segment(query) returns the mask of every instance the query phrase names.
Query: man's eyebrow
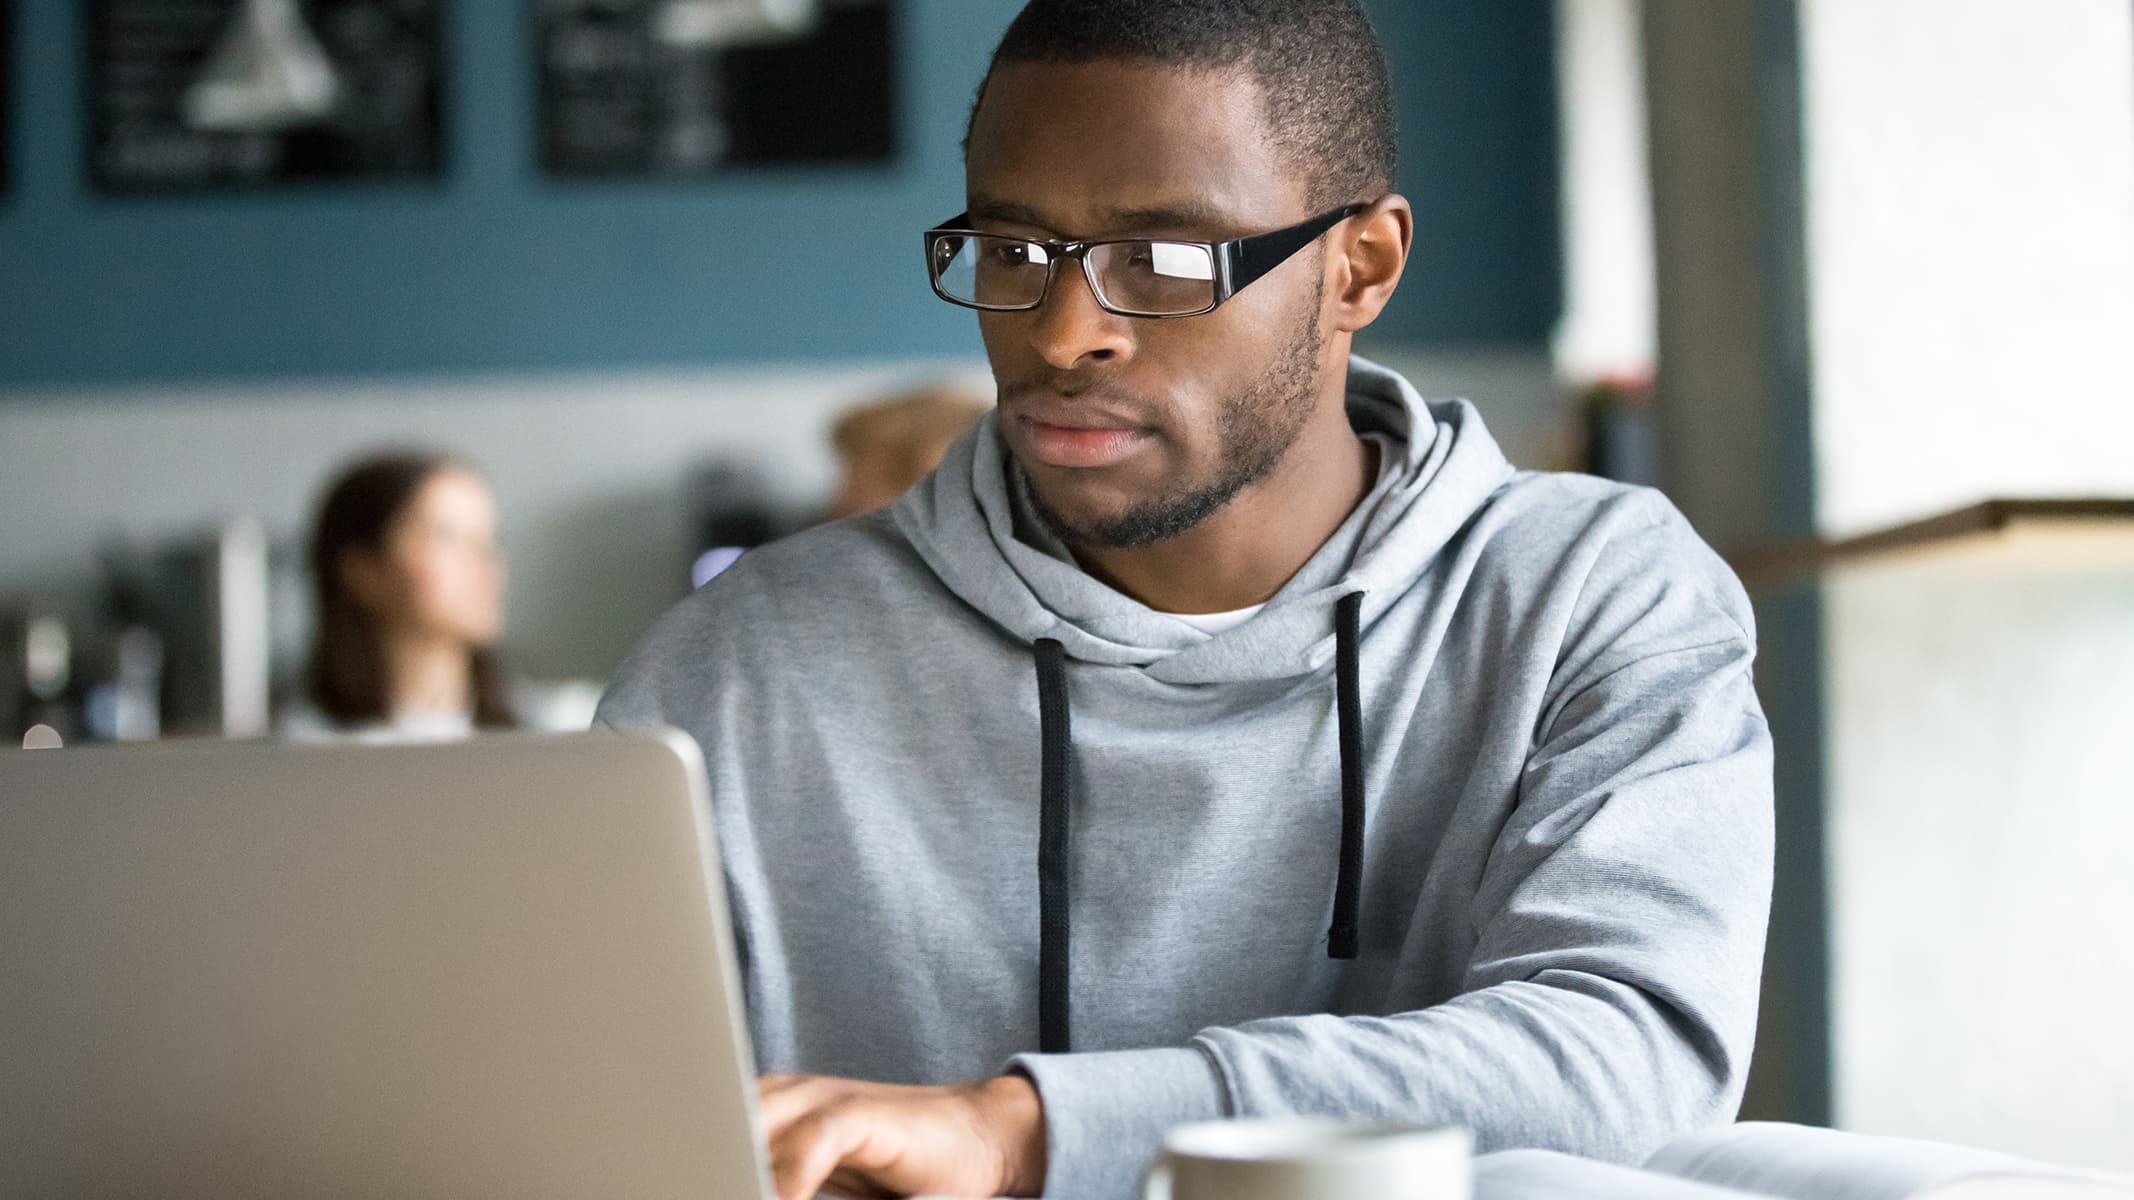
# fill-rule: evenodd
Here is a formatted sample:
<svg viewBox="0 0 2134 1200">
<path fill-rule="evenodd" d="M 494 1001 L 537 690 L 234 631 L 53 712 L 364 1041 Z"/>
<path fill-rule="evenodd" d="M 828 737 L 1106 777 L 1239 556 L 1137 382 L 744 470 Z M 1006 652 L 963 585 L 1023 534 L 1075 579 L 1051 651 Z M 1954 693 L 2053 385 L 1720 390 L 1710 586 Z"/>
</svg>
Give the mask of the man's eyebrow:
<svg viewBox="0 0 2134 1200">
<path fill-rule="evenodd" d="M 967 211 L 973 221 L 985 220 L 1023 226 L 1055 232 L 1035 210 L 1024 205 L 992 199 L 979 198 L 972 201 Z"/>
<path fill-rule="evenodd" d="M 1183 230 L 1214 231 L 1227 230 L 1235 225 L 1235 217 L 1204 203 L 1186 202 L 1177 204 L 1108 209 L 1104 211 L 1102 219 L 1106 230 L 1113 234 L 1131 234 L 1152 231 L 1176 231 Z"/>
<path fill-rule="evenodd" d="M 1193 230 L 1204 232 L 1230 229 L 1235 223 L 1233 218 L 1206 204 L 1187 202 L 1176 204 L 1105 209 L 1100 216 L 1101 227 L 1094 231 L 1081 231 L 1076 236 L 1097 238 L 1128 237 L 1155 231 L 1174 232 Z M 1033 208 L 1022 204 L 985 198 L 973 199 L 968 211 L 972 220 L 986 220 L 1044 230 L 1056 234 L 1060 231 Z"/>
</svg>

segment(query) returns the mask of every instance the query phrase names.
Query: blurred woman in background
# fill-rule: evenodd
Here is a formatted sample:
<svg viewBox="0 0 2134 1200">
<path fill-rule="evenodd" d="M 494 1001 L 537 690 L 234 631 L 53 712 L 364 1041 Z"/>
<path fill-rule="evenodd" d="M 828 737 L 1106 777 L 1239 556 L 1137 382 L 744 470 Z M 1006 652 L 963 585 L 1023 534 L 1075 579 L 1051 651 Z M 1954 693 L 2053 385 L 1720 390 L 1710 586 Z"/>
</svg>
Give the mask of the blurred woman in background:
<svg viewBox="0 0 2134 1200">
<path fill-rule="evenodd" d="M 472 468 L 446 456 L 411 452 L 373 456 L 345 469 L 328 490 L 318 514 L 309 552 L 317 597 L 317 627 L 304 700 L 283 714 L 281 731 L 295 738 L 344 736 L 367 741 L 439 741 L 519 725 L 493 650 L 503 624 L 504 570 L 498 547 L 496 502 L 489 486 Z"/>
</svg>

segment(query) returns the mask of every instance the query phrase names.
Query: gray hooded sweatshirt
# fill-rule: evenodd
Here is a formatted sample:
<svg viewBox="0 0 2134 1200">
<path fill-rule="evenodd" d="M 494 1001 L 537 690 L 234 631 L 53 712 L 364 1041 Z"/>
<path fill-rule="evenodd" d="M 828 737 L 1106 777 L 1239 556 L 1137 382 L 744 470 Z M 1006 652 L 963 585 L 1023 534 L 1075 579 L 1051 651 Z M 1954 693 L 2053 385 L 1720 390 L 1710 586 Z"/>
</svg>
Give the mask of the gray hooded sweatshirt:
<svg viewBox="0 0 2134 1200">
<path fill-rule="evenodd" d="M 840 522 L 755 550 L 666 615 L 623 667 L 600 712 L 610 726 L 675 725 L 703 747 L 739 941 L 758 1068 L 934 1084 L 1021 1070 L 1040 1090 L 1048 1129 L 1048 1196 L 1122 1198 L 1170 1124 L 1203 1117 L 1322 1113 L 1465 1124 L 1482 1150 L 1534 1146 L 1634 1162 L 1677 1134 L 1732 1117 L 1749 1056 L 1771 882 L 1772 748 L 1751 684 L 1752 617 L 1739 583 L 1661 495 L 1588 477 L 1514 471 L 1466 402 L 1427 404 L 1396 374 L 1352 360 L 1350 418 L 1401 457 L 1352 515 L 1255 617 L 1213 637 L 1092 579 L 1020 513 L 1020 483 L 989 418 L 887 512 Z"/>
</svg>

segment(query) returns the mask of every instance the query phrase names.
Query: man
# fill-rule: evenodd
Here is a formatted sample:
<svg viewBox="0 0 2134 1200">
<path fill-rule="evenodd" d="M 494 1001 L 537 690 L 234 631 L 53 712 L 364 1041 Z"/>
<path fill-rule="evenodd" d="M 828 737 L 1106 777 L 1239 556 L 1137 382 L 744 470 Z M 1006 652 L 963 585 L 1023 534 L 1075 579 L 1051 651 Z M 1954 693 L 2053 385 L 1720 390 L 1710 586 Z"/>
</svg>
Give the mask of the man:
<svg viewBox="0 0 2134 1200">
<path fill-rule="evenodd" d="M 1411 209 L 1391 188 L 1394 140 L 1383 57 L 1354 0 L 1034 0 L 1007 32 L 974 109 L 967 148 L 968 211 L 926 239 L 937 292 L 974 308 L 1000 391 L 999 409 L 893 508 L 759 549 L 666 617 L 626 666 L 603 708 L 610 725 L 676 724 L 704 747 L 747 979 L 750 1020 L 779 1194 L 1123 1195 L 1169 1124 L 1220 1115 L 1312 1113 L 1465 1123 L 1484 1149 L 1535 1145 L 1624 1160 L 1733 1112 L 1748 1055 L 1770 881 L 1771 749 L 1751 687 L 1750 609 L 1728 571 L 1657 494 L 1580 477 L 1515 473 L 1466 403 L 1425 404 L 1404 381 L 1347 353 L 1394 292 L 1411 242 Z"/>
</svg>

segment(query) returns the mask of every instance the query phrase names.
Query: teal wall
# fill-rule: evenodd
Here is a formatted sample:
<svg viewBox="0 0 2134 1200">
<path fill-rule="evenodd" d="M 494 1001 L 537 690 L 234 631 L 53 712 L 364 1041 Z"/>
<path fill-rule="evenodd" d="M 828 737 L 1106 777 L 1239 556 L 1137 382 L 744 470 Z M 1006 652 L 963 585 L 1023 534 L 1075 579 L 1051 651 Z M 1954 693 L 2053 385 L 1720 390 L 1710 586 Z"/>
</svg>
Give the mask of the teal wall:
<svg viewBox="0 0 2134 1200">
<path fill-rule="evenodd" d="M 961 192 L 960 140 L 966 107 L 992 44 L 1014 10 L 1005 0 L 901 0 L 902 157 L 894 167 L 768 170 L 691 183 L 553 182 L 534 168 L 528 0 L 448 0 L 447 173 L 434 183 L 161 198 L 112 198 L 88 191 L 82 159 L 83 0 L 16 0 L 14 180 L 0 203 L 0 388 L 451 371 L 572 369 L 970 354 L 978 348 L 968 317 L 930 298 L 919 263 L 918 230 L 956 210 Z M 1373 4 L 1394 63 L 1404 120 L 1404 189 L 1418 204 L 1420 240 L 1409 279 L 1376 335 L 1382 344 L 1541 343 L 1559 308 L 1551 27 L 1547 0 L 1381 0 Z M 810 230 L 816 240 L 799 248 L 765 235 L 772 230 Z"/>
</svg>

